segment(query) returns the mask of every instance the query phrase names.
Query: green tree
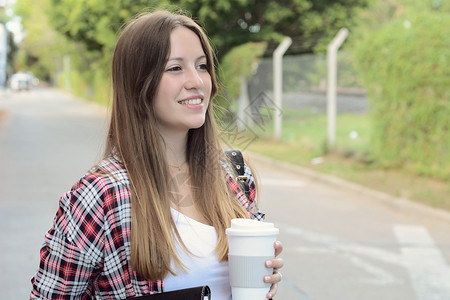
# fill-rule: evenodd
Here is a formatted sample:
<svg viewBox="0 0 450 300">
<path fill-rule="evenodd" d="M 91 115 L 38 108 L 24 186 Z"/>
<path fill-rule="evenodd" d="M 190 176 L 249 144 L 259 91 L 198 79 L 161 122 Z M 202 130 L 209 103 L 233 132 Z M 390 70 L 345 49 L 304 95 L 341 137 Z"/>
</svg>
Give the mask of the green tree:
<svg viewBox="0 0 450 300">
<path fill-rule="evenodd" d="M 64 43 L 61 38 L 56 32 L 48 23 L 45 12 L 49 7 L 48 1 L 44 0 L 39 1 L 27 0 L 17 0 L 15 7 L 15 13 L 22 18 L 22 25 L 24 29 L 25 38 L 21 43 L 19 48 L 18 61 L 15 66 L 19 69 L 24 69 L 31 70 L 36 76 L 42 80 L 49 81 L 55 80 L 56 71 L 60 66 L 61 56 L 65 51 L 62 47 Z"/>
<path fill-rule="evenodd" d="M 289 48 L 288 53 L 301 53 L 325 50 L 324 45 L 326 45 L 341 27 L 349 27 L 353 24 L 352 20 L 360 7 L 366 7 L 368 0 L 265 0 L 203 0 L 197 1 L 179 0 L 173 2 L 186 9 L 204 25 L 216 46 L 221 57 L 234 47 L 249 42 L 257 42 L 264 41 L 268 42 L 267 54 L 271 54 L 280 41 L 286 36 L 290 36 L 293 40 L 293 45 Z"/>
<path fill-rule="evenodd" d="M 310 52 L 316 49 L 322 49 L 336 32 L 339 28 L 352 25 L 353 17 L 359 8 L 366 6 L 368 0 L 281 0 L 277 1 L 261 0 L 201 0 L 197 1 L 187 0 L 176 0 L 170 1 L 156 0 L 151 2 L 151 8 L 178 7 L 188 12 L 205 27 L 218 52 L 219 57 L 223 57 L 233 47 L 249 42 L 256 42 L 265 41 L 269 42 L 268 50 L 270 54 L 284 36 L 291 36 L 294 41 L 290 52 Z M 124 0 L 118 1 L 96 0 L 51 0 L 52 6 L 50 10 L 51 19 L 55 29 L 62 33 L 70 39 L 83 43 L 88 49 L 102 52 L 103 48 L 110 52 L 114 44 L 116 33 L 123 23 L 136 13 L 148 8 L 149 0 Z"/>
<path fill-rule="evenodd" d="M 108 69 L 102 62 L 108 59 L 103 57 L 102 53 L 98 51 L 89 51 L 84 43 L 66 37 L 54 28 L 54 24 L 50 22 L 47 12 L 51 10 L 51 4 L 50 0 L 42 0 L 38 1 L 28 0 L 17 0 L 15 7 L 15 11 L 22 19 L 22 24 L 24 28 L 25 37 L 20 46 L 19 56 L 16 64 L 17 68 L 30 70 L 40 79 L 62 87 L 69 83 L 69 91 L 84 98 L 95 99 L 100 102 L 105 102 L 108 95 L 107 91 Z M 65 66 L 64 61 L 70 62 Z"/>
<path fill-rule="evenodd" d="M 450 125 L 448 118 L 450 111 L 450 91 L 448 83 L 450 79 L 450 11 L 448 5 L 439 5 L 435 1 L 398 0 L 389 2 L 389 6 L 375 6 L 371 17 L 373 22 L 366 22 L 368 28 L 358 33 L 354 43 L 354 54 L 357 67 L 370 96 L 374 122 L 374 135 L 372 139 L 372 154 L 379 164 L 385 167 L 398 167 L 405 168 L 417 173 L 446 179 L 450 178 Z M 374 22 L 382 17 L 382 23 Z M 389 14 L 379 14 L 387 10 Z"/>
<path fill-rule="evenodd" d="M 116 34 L 123 24 L 135 14 L 147 7 L 149 2 L 145 0 L 124 0 L 118 1 L 96 0 L 50 0 L 52 8 L 49 11 L 50 20 L 54 28 L 71 40 L 83 43 L 86 47 L 88 51 L 101 51 L 105 48 L 111 49 L 115 42 Z M 162 1 L 153 1 L 157 3 Z"/>
<path fill-rule="evenodd" d="M 110 62 L 118 32 L 125 22 L 137 13 L 156 8 L 180 8 L 188 12 L 195 19 L 204 26 L 215 47 L 220 60 L 234 47 L 250 42 L 267 42 L 266 54 L 271 54 L 284 35 L 291 36 L 294 41 L 290 49 L 291 53 L 309 52 L 322 49 L 340 27 L 351 25 L 353 17 L 359 7 L 365 6 L 368 0 L 281 0 L 277 1 L 261 0 L 152 0 L 118 0 L 114 1 L 104 0 L 19 0 L 26 29 L 37 34 L 27 35 L 32 41 L 26 41 L 27 55 L 42 63 L 61 51 L 63 47 L 59 45 L 49 53 L 42 49 L 33 49 L 33 45 L 37 45 L 38 29 L 32 26 L 40 27 L 42 23 L 37 19 L 45 19 L 47 11 L 50 21 L 45 23 L 55 28 L 47 33 L 44 29 L 39 32 L 45 39 L 47 46 L 64 41 L 65 51 L 71 56 L 72 68 L 77 68 L 77 76 L 71 81 L 82 82 L 87 85 L 107 86 Z M 98 93 L 96 87 L 84 88 L 88 98 L 105 93 L 102 87 Z M 53 36 L 53 41 L 48 37 L 56 31 L 58 35 Z"/>
<path fill-rule="evenodd" d="M 266 48 L 267 44 L 265 43 L 254 43 L 250 42 L 236 47 L 227 53 L 223 60 L 221 65 L 222 71 L 220 74 L 223 81 L 226 82 L 227 98 L 235 99 L 240 94 L 240 75 L 244 76 L 248 80 L 249 80 Z"/>
</svg>

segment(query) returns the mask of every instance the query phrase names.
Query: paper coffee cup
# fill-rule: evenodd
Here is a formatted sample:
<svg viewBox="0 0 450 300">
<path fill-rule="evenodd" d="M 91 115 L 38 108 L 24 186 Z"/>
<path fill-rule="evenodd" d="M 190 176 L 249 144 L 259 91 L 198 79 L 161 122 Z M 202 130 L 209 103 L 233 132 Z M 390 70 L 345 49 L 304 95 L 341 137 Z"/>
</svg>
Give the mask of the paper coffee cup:
<svg viewBox="0 0 450 300">
<path fill-rule="evenodd" d="M 231 227 L 226 229 L 226 234 L 228 235 L 229 249 L 229 253 L 228 258 L 230 282 L 233 300 L 262 300 L 266 299 L 266 294 L 269 292 L 271 284 L 263 281 L 265 275 L 272 275 L 273 269 L 265 268 L 265 261 L 274 258 L 274 243 L 280 230 L 274 227 L 274 223 L 269 223 L 248 219 L 233 219 L 231 222 Z"/>
</svg>

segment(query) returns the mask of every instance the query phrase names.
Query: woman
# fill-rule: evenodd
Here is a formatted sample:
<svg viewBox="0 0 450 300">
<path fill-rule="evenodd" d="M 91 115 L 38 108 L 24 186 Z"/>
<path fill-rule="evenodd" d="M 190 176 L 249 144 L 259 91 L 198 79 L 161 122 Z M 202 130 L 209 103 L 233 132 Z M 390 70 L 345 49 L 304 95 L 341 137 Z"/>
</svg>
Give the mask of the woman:
<svg viewBox="0 0 450 300">
<path fill-rule="evenodd" d="M 119 37 L 112 61 L 113 105 L 104 159 L 74 185 L 72 189 L 62 196 L 53 227 L 47 234 L 41 253 L 40 267 L 33 279 L 32 298 L 55 299 L 119 299 L 208 284 L 211 289 L 213 299 L 231 299 L 226 258 L 228 249 L 225 231 L 233 218 L 259 217 L 255 203 L 255 184 L 249 168 L 245 168 L 250 178 L 250 196 L 248 200 L 235 180 L 221 149 L 213 116 L 211 101 L 217 92 L 213 55 L 207 38 L 200 27 L 187 16 L 162 11 L 141 15 L 129 24 Z M 275 296 L 281 275 L 277 270 L 283 266 L 283 259 L 275 258 L 266 262 L 266 266 L 275 268 L 274 274 L 263 279 L 273 284 L 266 298 Z M 274 244 L 276 256 L 283 250 L 280 242 Z"/>
</svg>

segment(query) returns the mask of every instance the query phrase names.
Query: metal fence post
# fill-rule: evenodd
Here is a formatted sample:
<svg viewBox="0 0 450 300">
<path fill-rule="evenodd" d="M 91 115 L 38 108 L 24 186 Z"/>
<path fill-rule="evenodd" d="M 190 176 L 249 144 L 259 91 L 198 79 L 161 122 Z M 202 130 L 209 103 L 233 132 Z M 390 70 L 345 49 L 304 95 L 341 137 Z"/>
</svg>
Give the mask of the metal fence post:
<svg viewBox="0 0 450 300">
<path fill-rule="evenodd" d="M 284 54 L 292 43 L 292 39 L 290 37 L 286 37 L 282 42 L 275 50 L 273 54 L 273 58 L 274 88 L 274 102 L 275 106 L 274 113 L 274 131 L 275 139 L 280 139 L 281 137 L 282 116 L 281 112 L 282 106 L 282 58 Z"/>
<path fill-rule="evenodd" d="M 327 94 L 327 111 L 328 133 L 328 146 L 332 147 L 335 143 L 336 139 L 336 98 L 337 90 L 336 92 L 337 80 L 337 52 L 339 48 L 342 44 L 346 38 L 348 34 L 348 29 L 342 27 L 327 48 L 327 65 L 328 71 Z"/>
<path fill-rule="evenodd" d="M 249 119 L 246 115 L 245 110 L 249 106 L 248 91 L 248 84 L 247 79 L 244 75 L 240 75 L 240 96 L 238 102 L 238 113 L 237 126 L 239 131 L 244 131 L 245 127 L 250 125 L 249 123 Z"/>
</svg>

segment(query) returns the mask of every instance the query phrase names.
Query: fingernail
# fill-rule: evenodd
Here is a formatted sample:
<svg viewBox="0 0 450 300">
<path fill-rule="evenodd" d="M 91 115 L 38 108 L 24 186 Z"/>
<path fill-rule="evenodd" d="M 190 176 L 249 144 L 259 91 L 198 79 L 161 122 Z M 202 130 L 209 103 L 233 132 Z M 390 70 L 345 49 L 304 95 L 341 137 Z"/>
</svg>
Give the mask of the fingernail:
<svg viewBox="0 0 450 300">
<path fill-rule="evenodd" d="M 270 260 L 268 261 L 266 261 L 266 266 L 270 268 L 271 266 L 272 268 L 272 261 Z"/>
<path fill-rule="evenodd" d="M 272 294 L 270 293 L 268 293 L 267 296 L 268 299 L 271 299 L 272 298 Z"/>
<path fill-rule="evenodd" d="M 265 276 L 265 280 L 266 282 L 270 282 L 270 276 Z"/>
<path fill-rule="evenodd" d="M 280 246 L 280 242 L 278 241 L 276 241 L 275 244 L 276 246 Z"/>
</svg>

